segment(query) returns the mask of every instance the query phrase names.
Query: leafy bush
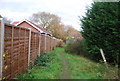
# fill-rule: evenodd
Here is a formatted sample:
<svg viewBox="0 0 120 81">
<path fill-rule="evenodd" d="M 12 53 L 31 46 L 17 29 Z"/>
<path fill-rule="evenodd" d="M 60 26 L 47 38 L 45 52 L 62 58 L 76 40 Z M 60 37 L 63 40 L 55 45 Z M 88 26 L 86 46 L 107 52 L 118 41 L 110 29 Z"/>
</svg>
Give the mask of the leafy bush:
<svg viewBox="0 0 120 81">
<path fill-rule="evenodd" d="M 47 54 L 45 53 L 43 54 L 39 57 L 37 57 L 34 64 L 36 65 L 34 66 L 46 66 L 49 61 L 50 63 L 50 56 Z"/>
<path fill-rule="evenodd" d="M 70 40 L 67 44 L 65 48 L 65 51 L 68 52 L 76 54 L 85 55 L 86 54 L 84 48 L 84 40 L 75 39 L 71 39 L 73 40 Z"/>
</svg>

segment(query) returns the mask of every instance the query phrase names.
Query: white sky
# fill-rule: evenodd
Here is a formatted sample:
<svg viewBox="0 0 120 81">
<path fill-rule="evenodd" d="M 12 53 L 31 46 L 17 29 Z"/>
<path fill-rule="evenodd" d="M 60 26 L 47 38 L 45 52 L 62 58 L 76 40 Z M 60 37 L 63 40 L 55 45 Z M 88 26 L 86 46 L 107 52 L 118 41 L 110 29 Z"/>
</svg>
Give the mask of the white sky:
<svg viewBox="0 0 120 81">
<path fill-rule="evenodd" d="M 85 15 L 86 7 L 92 5 L 90 4 L 94 1 L 90 0 L 0 0 L 0 15 L 4 16 L 11 20 L 16 21 L 24 19 L 29 19 L 29 18 L 33 13 L 42 12 L 47 12 L 58 15 L 60 17 L 61 17 L 62 22 L 66 25 L 72 25 L 75 29 L 80 30 L 80 25 L 78 24 L 80 24 L 78 16 L 82 16 Z"/>
</svg>

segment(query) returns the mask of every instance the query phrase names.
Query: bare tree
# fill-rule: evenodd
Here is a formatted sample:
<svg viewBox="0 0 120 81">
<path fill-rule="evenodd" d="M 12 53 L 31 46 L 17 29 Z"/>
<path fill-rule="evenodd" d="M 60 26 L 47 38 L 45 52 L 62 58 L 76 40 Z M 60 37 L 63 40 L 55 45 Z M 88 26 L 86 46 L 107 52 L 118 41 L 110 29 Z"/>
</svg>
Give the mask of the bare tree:
<svg viewBox="0 0 120 81">
<path fill-rule="evenodd" d="M 59 17 L 56 15 L 44 12 L 37 12 L 39 13 L 35 13 L 31 16 L 33 17 L 30 17 L 30 20 L 42 27 L 46 29 L 52 24 L 56 22 L 59 22 L 58 25 L 60 22 L 61 21 L 60 17 Z"/>
<path fill-rule="evenodd" d="M 30 16 L 30 20 L 40 26 L 44 28 L 48 31 L 54 36 L 58 38 L 65 39 L 66 39 L 65 35 L 64 26 L 61 21 L 61 18 L 56 15 L 44 12 L 40 12 L 33 14 L 31 18 Z"/>
</svg>

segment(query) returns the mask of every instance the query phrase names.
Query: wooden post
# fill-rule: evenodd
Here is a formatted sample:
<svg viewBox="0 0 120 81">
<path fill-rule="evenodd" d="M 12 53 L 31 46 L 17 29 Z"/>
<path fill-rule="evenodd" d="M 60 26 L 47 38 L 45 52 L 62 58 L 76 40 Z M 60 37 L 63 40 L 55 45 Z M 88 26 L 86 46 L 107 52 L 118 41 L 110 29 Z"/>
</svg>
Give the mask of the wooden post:
<svg viewBox="0 0 120 81">
<path fill-rule="evenodd" d="M 41 44 L 41 34 L 39 34 L 39 47 L 38 52 L 38 56 L 40 56 Z"/>
<path fill-rule="evenodd" d="M 102 49 L 100 49 L 101 54 L 105 64 L 107 72 L 109 72 L 109 68 L 105 58 L 104 54 Z"/>
<path fill-rule="evenodd" d="M 29 41 L 28 54 L 28 68 L 30 65 L 30 52 L 31 48 L 30 50 L 31 44 L 31 28 L 29 28 L 30 32 L 29 30 Z"/>
<path fill-rule="evenodd" d="M 102 49 L 100 49 L 101 54 L 104 62 L 106 63 L 106 60 Z"/>
<path fill-rule="evenodd" d="M 3 74 L 3 60 L 4 48 L 4 25 L 3 18 L 0 18 L 0 80 L 2 80 Z"/>
</svg>

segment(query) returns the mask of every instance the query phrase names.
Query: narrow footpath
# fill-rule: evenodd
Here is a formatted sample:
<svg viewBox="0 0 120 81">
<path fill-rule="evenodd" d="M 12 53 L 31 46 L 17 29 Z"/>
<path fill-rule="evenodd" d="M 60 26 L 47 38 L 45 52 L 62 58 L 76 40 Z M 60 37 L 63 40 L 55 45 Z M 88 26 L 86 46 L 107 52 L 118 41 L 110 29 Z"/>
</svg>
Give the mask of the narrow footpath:
<svg viewBox="0 0 120 81">
<path fill-rule="evenodd" d="M 62 63 L 63 63 L 62 67 L 62 71 L 60 77 L 60 79 L 70 79 L 70 72 L 69 67 L 69 63 L 67 59 L 63 53 L 64 53 L 64 50 L 60 50 L 59 53 L 61 55 Z"/>
</svg>

